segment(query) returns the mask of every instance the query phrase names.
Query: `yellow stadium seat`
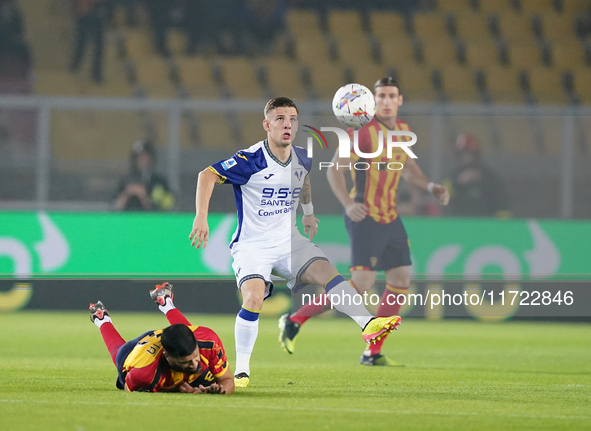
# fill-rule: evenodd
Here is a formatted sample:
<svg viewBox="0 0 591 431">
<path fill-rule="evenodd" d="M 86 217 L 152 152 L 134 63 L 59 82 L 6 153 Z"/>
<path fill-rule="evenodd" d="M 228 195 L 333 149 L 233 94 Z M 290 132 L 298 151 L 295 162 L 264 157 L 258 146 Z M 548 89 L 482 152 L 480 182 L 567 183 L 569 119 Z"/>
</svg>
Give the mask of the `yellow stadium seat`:
<svg viewBox="0 0 591 431">
<path fill-rule="evenodd" d="M 241 125 L 241 135 L 242 139 L 241 146 L 244 148 L 248 147 L 266 138 L 266 131 L 263 129 L 262 122 L 264 118 L 262 108 L 260 113 L 247 113 L 245 112 L 238 114 L 238 119 Z"/>
<path fill-rule="evenodd" d="M 441 68 L 441 74 L 443 83 L 443 87 L 449 100 L 453 102 L 464 103 L 476 103 L 480 102 L 479 94 L 475 82 L 475 74 L 473 68 L 455 65 L 452 65 Z"/>
<path fill-rule="evenodd" d="M 405 35 L 400 38 L 395 38 L 388 40 L 383 40 L 381 44 L 382 64 L 393 66 L 403 63 L 415 63 L 414 49 L 410 40 Z"/>
<path fill-rule="evenodd" d="M 560 116 L 539 116 L 535 118 L 537 122 L 536 126 L 541 132 L 543 139 L 542 145 L 546 154 L 559 155 L 562 149 L 562 144 L 563 118 Z"/>
<path fill-rule="evenodd" d="M 499 51 L 495 42 L 491 39 L 484 39 L 475 42 L 469 41 L 465 41 L 466 63 L 473 67 L 485 68 L 491 65 L 499 64 Z"/>
<path fill-rule="evenodd" d="M 317 12 L 309 10 L 304 10 L 292 9 L 288 11 L 286 18 L 287 25 L 293 37 L 297 38 L 303 35 L 311 36 L 320 35 L 320 31 Z"/>
<path fill-rule="evenodd" d="M 488 90 L 494 102 L 500 104 L 522 104 L 524 100 L 522 91 L 519 83 L 517 70 L 511 68 L 499 66 L 492 66 L 486 69 L 486 81 Z"/>
<path fill-rule="evenodd" d="M 501 36 L 507 41 L 511 43 L 516 42 L 523 44 L 535 44 L 535 36 L 532 29 L 531 17 L 527 15 L 520 15 L 513 13 L 499 15 L 499 27 Z"/>
<path fill-rule="evenodd" d="M 151 98 L 164 98 L 168 99 L 176 97 L 176 92 L 170 80 L 168 67 L 160 56 L 155 55 L 140 59 L 135 61 L 136 75 L 138 82 L 147 90 L 147 95 Z"/>
<path fill-rule="evenodd" d="M 55 158 L 61 160 L 104 160 L 127 159 L 132 143 L 144 136 L 140 117 L 137 113 L 127 111 L 78 110 L 74 111 L 56 111 L 51 114 L 51 133 L 52 153 Z"/>
<path fill-rule="evenodd" d="M 574 85 L 574 89 L 577 94 L 581 100 L 581 102 L 587 105 L 591 105 L 591 87 L 588 82 L 591 82 L 591 69 L 587 68 L 577 68 L 572 70 L 573 81 Z"/>
<path fill-rule="evenodd" d="M 468 1 L 469 0 L 437 0 L 437 6 L 440 11 L 451 12 L 459 12 L 472 9 Z"/>
<path fill-rule="evenodd" d="M 553 66 L 561 70 L 570 70 L 574 68 L 580 68 L 585 67 L 585 55 L 583 49 L 577 40 L 563 43 L 556 43 L 552 44 L 552 58 Z"/>
<path fill-rule="evenodd" d="M 509 60 L 511 65 L 517 68 L 528 69 L 531 67 L 542 66 L 541 52 L 536 44 L 522 44 L 514 43 L 509 46 Z"/>
<path fill-rule="evenodd" d="M 193 57 L 182 57 L 178 58 L 177 63 L 182 84 L 193 98 L 217 98 L 219 95 L 218 89 L 213 79 L 210 63 L 204 58 L 199 56 Z"/>
<path fill-rule="evenodd" d="M 157 142 L 164 143 L 168 143 L 168 134 L 169 116 L 167 112 L 161 111 L 151 111 L 147 114 L 150 120 L 154 123 Z M 190 127 L 188 117 L 195 114 L 189 112 L 185 112 L 181 120 L 180 135 L 180 140 L 181 148 L 185 150 L 189 150 L 193 148 L 197 145 L 197 142 L 192 139 L 190 131 Z"/>
<path fill-rule="evenodd" d="M 357 39 L 363 36 L 361 17 L 359 13 L 353 11 L 331 10 L 328 19 L 328 24 L 329 30 L 333 35 L 339 39 L 344 39 L 348 40 Z"/>
<path fill-rule="evenodd" d="M 220 59 L 219 66 L 221 67 L 224 80 L 228 89 L 233 97 L 238 98 L 249 98 L 258 99 L 264 97 L 258 82 L 255 70 L 251 62 L 247 58 L 235 57 Z"/>
<path fill-rule="evenodd" d="M 342 67 L 328 62 L 320 62 L 310 65 L 310 71 L 313 85 L 319 98 L 322 99 L 332 99 L 336 90 L 347 83 L 344 77 L 344 71 Z"/>
<path fill-rule="evenodd" d="M 479 10 L 484 13 L 489 13 L 508 12 L 513 10 L 512 3 L 511 5 L 511 0 L 479 0 Z"/>
<path fill-rule="evenodd" d="M 558 104 L 563 105 L 567 103 L 567 98 L 562 85 L 561 74 L 558 70 L 547 68 L 532 68 L 529 73 L 530 90 L 535 96 L 538 103 L 543 104 L 557 105 Z"/>
<path fill-rule="evenodd" d="M 536 14 L 543 14 L 555 13 L 556 11 L 553 5 L 553 0 L 520 0 L 521 9 L 522 13 L 529 14 L 535 13 Z"/>
<path fill-rule="evenodd" d="M 297 58 L 307 64 L 308 64 L 320 61 L 326 61 L 329 57 L 328 46 L 323 36 L 319 38 L 315 37 L 300 37 L 296 42 L 296 54 Z"/>
<path fill-rule="evenodd" d="M 405 115 L 401 118 L 409 124 L 410 128 L 417 136 L 417 143 L 412 148 L 415 153 L 420 158 L 427 156 L 430 148 L 431 140 L 431 132 L 432 120 L 431 116 L 425 115 Z M 406 89 L 402 87 L 402 93 L 406 101 Z"/>
<path fill-rule="evenodd" d="M 75 96 L 80 94 L 82 86 L 82 79 L 64 70 L 41 69 L 41 70 L 36 71 L 36 78 L 34 88 L 35 93 L 41 95 Z"/>
<path fill-rule="evenodd" d="M 472 41 L 472 42 L 484 39 L 490 39 L 491 37 L 488 28 L 486 15 L 482 14 L 468 13 L 457 13 L 455 17 L 455 26 L 457 35 L 465 41 Z"/>
<path fill-rule="evenodd" d="M 128 57 L 134 60 L 151 56 L 153 55 L 155 51 L 153 47 L 153 39 L 151 34 L 149 31 L 142 29 L 134 29 L 127 31 L 125 36 L 126 40 L 126 49 Z"/>
<path fill-rule="evenodd" d="M 432 79 L 432 71 L 430 68 L 423 66 L 419 66 L 409 63 L 399 64 L 396 70 L 403 93 L 406 99 L 413 102 L 433 102 L 439 100 L 433 86 Z"/>
<path fill-rule="evenodd" d="M 360 63 L 368 64 L 373 62 L 372 53 L 372 49 L 368 41 L 363 37 L 353 40 L 347 41 L 343 39 L 339 40 L 339 58 L 342 63 L 348 65 L 352 65 Z"/>
<path fill-rule="evenodd" d="M 382 65 L 370 64 L 364 65 L 356 65 L 353 69 L 354 82 L 364 85 L 369 88 L 372 89 L 375 82 L 381 78 L 386 76 L 386 69 Z"/>
<path fill-rule="evenodd" d="M 429 40 L 445 38 L 447 36 L 446 19 L 445 15 L 437 13 L 418 13 L 414 15 L 413 25 L 415 34 L 423 39 L 431 39 Z"/>
<path fill-rule="evenodd" d="M 545 38 L 550 41 L 575 41 L 576 37 L 574 30 L 574 23 L 571 15 L 559 15 L 554 14 L 550 15 L 544 15 L 543 20 L 543 34 Z"/>
<path fill-rule="evenodd" d="M 169 49 L 171 53 L 181 55 L 185 53 L 187 46 L 187 42 L 186 33 L 176 29 L 170 29 L 167 35 L 167 42 Z"/>
<path fill-rule="evenodd" d="M 371 13 L 371 26 L 373 34 L 381 40 L 383 41 L 388 39 L 406 36 L 405 25 L 405 21 L 403 16 L 394 12 L 380 11 Z"/>
<path fill-rule="evenodd" d="M 457 63 L 456 49 L 454 43 L 448 38 L 442 38 L 438 40 L 433 39 L 431 40 L 423 40 L 422 46 L 424 62 L 431 66 L 442 66 Z"/>
<path fill-rule="evenodd" d="M 534 143 L 534 136 L 533 129 L 536 125 L 534 118 L 512 116 L 514 117 L 497 117 L 496 121 L 500 137 L 500 145 L 503 151 L 519 155 L 528 154 L 534 154 L 536 150 Z"/>
<path fill-rule="evenodd" d="M 567 14 L 574 15 L 589 13 L 590 6 L 588 1 L 584 0 L 562 0 L 563 12 Z"/>
<path fill-rule="evenodd" d="M 301 75 L 301 66 L 298 62 L 287 61 L 284 59 L 276 57 L 272 57 L 261 60 L 266 70 L 267 82 L 272 97 L 286 96 L 293 99 L 300 100 L 306 99 L 306 91 L 302 84 Z"/>
<path fill-rule="evenodd" d="M 200 144 L 207 147 L 219 149 L 223 148 L 232 149 L 237 148 L 239 143 L 236 140 L 232 126 L 229 122 L 230 120 L 237 121 L 236 119 L 230 119 L 227 114 L 213 113 L 204 113 L 200 112 L 195 114 L 195 117 L 199 124 L 199 128 Z"/>
</svg>

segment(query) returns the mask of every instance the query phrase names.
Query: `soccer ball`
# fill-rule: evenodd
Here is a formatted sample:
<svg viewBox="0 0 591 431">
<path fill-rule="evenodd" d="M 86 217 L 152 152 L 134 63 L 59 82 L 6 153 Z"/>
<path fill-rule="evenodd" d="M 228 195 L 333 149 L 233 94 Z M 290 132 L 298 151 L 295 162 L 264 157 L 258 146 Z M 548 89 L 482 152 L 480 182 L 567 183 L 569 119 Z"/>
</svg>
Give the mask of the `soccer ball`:
<svg viewBox="0 0 591 431">
<path fill-rule="evenodd" d="M 359 128 L 371 121 L 375 114 L 375 102 L 373 93 L 366 87 L 360 84 L 352 83 L 344 86 L 338 89 L 333 98 L 332 105 L 333 111 L 339 122 L 348 127 Z"/>
</svg>

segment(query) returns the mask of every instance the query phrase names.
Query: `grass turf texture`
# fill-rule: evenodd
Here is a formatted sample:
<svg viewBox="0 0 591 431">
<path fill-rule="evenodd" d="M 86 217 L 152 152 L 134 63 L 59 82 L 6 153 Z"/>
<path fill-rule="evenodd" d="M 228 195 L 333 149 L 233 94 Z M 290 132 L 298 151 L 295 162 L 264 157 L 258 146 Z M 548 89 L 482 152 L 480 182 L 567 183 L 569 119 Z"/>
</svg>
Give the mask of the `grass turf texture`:
<svg viewBox="0 0 591 431">
<path fill-rule="evenodd" d="M 405 368 L 361 367 L 358 362 L 363 346 L 357 325 L 347 319 L 313 319 L 303 327 L 294 356 L 279 350 L 277 319 L 262 319 L 257 344 L 253 355 L 251 387 L 225 397 L 210 395 L 126 393 L 115 388 L 116 373 L 97 328 L 89 321 L 86 313 L 22 312 L 0 315 L 2 331 L 0 354 L 0 429 L 5 430 L 181 430 L 185 429 L 248 430 L 382 429 L 484 429 L 499 430 L 518 429 L 557 430 L 590 429 L 591 335 L 589 324 L 513 323 L 488 324 L 471 321 L 429 321 L 408 319 L 386 343 L 383 353 L 406 364 Z M 130 339 L 148 330 L 166 327 L 166 319 L 160 314 L 115 313 L 111 315 L 123 338 Z M 233 367 L 233 316 L 204 316 L 188 315 L 189 321 L 214 328 L 224 341 Z"/>
</svg>

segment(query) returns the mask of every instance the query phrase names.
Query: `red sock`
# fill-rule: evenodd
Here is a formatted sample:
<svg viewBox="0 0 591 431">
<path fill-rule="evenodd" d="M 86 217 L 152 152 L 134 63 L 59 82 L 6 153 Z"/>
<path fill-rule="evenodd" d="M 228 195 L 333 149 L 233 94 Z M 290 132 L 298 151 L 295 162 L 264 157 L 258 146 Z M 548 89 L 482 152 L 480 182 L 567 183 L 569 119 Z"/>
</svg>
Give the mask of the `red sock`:
<svg viewBox="0 0 591 431">
<path fill-rule="evenodd" d="M 101 325 L 100 330 L 102 336 L 114 364 L 116 365 L 116 355 L 121 346 L 125 344 L 125 341 L 120 335 L 111 322 L 106 322 Z"/>
<path fill-rule="evenodd" d="M 406 295 L 408 288 L 396 287 L 387 284 L 381 299 L 381 303 L 377 310 L 377 317 L 387 317 L 395 315 L 398 315 L 401 306 L 398 302 L 398 295 Z M 381 353 L 381 349 L 384 342 L 387 337 L 387 335 L 374 344 L 369 343 L 369 350 L 371 355 L 377 354 Z"/>
<path fill-rule="evenodd" d="M 179 310 L 175 308 L 173 308 L 166 313 L 166 316 L 168 320 L 171 325 L 178 324 L 183 324 L 187 326 L 192 326 L 191 324 Z"/>
<path fill-rule="evenodd" d="M 321 301 L 315 301 L 313 300 L 308 304 L 303 305 L 301 308 L 290 316 L 290 320 L 295 323 L 302 325 L 311 317 L 321 314 L 324 310 L 325 304 L 327 305 L 331 303 L 325 293 L 321 293 Z M 320 302 L 318 305 L 313 302 Z"/>
</svg>

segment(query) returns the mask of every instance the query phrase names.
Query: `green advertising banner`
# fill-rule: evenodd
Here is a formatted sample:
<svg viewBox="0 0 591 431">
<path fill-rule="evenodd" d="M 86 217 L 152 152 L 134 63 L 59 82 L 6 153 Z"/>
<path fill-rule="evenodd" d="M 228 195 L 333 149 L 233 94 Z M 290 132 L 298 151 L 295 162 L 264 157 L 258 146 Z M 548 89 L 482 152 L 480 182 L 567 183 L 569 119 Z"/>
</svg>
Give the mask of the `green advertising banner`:
<svg viewBox="0 0 591 431">
<path fill-rule="evenodd" d="M 192 249 L 188 238 L 194 217 L 190 214 L 2 212 L 0 216 L 0 275 L 4 277 L 26 277 L 42 275 L 63 276 L 148 276 L 154 274 L 172 276 L 202 275 L 208 276 L 232 274 L 228 245 L 237 223 L 235 214 L 212 214 L 209 219 L 210 235 L 208 247 L 204 250 Z M 458 279 L 497 278 L 523 280 L 572 279 L 588 279 L 591 275 L 589 252 L 591 241 L 591 222 L 584 221 L 468 219 L 408 217 L 403 220 L 410 238 L 414 278 L 433 279 L 451 278 Z M 347 271 L 349 260 L 349 243 L 341 216 L 321 216 L 318 236 L 314 239 L 343 273 Z"/>
</svg>

